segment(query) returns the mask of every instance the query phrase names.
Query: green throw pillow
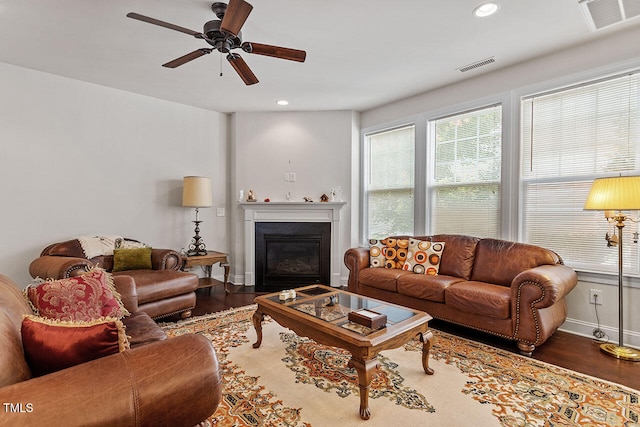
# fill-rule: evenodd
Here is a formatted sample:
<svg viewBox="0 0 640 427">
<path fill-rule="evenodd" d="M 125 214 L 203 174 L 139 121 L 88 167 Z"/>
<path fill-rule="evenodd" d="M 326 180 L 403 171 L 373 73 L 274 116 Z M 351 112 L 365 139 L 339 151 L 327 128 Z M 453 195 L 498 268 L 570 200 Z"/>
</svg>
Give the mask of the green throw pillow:
<svg viewBox="0 0 640 427">
<path fill-rule="evenodd" d="M 143 248 L 125 249 L 114 249 L 113 270 L 114 272 L 119 271 L 142 269 L 152 269 L 151 256 L 152 248 L 148 247 Z"/>
</svg>

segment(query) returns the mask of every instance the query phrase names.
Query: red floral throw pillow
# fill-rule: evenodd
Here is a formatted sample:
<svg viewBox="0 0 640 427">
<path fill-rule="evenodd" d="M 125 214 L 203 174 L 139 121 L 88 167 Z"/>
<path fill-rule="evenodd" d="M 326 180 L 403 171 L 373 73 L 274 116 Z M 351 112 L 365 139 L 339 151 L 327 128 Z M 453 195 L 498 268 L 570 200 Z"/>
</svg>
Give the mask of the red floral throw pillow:
<svg viewBox="0 0 640 427">
<path fill-rule="evenodd" d="M 34 376 L 40 376 L 99 358 L 126 350 L 129 346 L 124 327 L 120 320 L 113 318 L 107 318 L 86 322 L 67 322 L 42 318 L 29 315 L 24 317 L 21 329 L 22 340 L 26 360 Z"/>
<path fill-rule="evenodd" d="M 96 268 L 80 276 L 58 280 L 46 281 L 38 285 L 29 285 L 24 291 L 25 295 L 34 308 L 34 312 L 40 316 L 52 319 L 70 321 L 88 321 L 104 317 L 121 318 L 130 314 L 123 306 L 120 296 L 114 286 L 112 276 L 103 269 Z"/>
</svg>

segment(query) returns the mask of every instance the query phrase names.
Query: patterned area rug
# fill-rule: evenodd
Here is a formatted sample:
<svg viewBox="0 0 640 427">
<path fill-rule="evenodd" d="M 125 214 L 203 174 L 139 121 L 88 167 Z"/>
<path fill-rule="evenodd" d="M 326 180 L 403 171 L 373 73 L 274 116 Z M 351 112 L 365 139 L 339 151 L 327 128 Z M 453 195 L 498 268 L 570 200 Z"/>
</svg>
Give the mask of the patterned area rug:
<svg viewBox="0 0 640 427">
<path fill-rule="evenodd" d="M 212 426 L 247 426 L 312 427 L 361 424 L 370 427 L 394 425 L 411 426 L 490 426 L 517 427 L 550 426 L 611 426 L 638 427 L 640 414 L 639 391 L 591 377 L 441 332 L 435 331 L 430 363 L 435 372 L 433 376 L 424 375 L 421 364 L 421 344 L 416 341 L 378 356 L 380 367 L 374 376 L 370 392 L 371 420 L 361 421 L 358 414 L 359 400 L 356 372 L 347 366 L 350 355 L 344 350 L 319 344 L 298 336 L 269 319 L 264 323 L 262 346 L 258 349 L 251 348 L 256 336 L 251 320 L 255 307 L 249 306 L 233 310 L 162 325 L 169 337 L 190 333 L 203 334 L 212 341 L 217 353 L 224 380 L 223 401 L 207 422 Z"/>
</svg>

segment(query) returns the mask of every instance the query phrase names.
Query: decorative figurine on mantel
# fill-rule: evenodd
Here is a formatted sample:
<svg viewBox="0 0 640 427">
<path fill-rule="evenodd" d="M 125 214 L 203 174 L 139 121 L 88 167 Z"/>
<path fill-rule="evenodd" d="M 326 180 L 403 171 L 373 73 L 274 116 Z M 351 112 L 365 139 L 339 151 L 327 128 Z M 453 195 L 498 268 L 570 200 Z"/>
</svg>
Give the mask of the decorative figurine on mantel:
<svg viewBox="0 0 640 427">
<path fill-rule="evenodd" d="M 246 201 L 249 202 L 256 202 L 257 200 L 255 197 L 255 195 L 252 189 L 251 188 L 248 192 Z"/>
<path fill-rule="evenodd" d="M 327 202 L 329 201 L 329 197 L 325 194 L 323 193 L 320 198 L 320 201 L 323 202 Z"/>
<path fill-rule="evenodd" d="M 310 197 L 306 196 L 302 198 L 305 200 L 303 201 L 308 202 L 313 202 L 313 199 Z"/>
</svg>

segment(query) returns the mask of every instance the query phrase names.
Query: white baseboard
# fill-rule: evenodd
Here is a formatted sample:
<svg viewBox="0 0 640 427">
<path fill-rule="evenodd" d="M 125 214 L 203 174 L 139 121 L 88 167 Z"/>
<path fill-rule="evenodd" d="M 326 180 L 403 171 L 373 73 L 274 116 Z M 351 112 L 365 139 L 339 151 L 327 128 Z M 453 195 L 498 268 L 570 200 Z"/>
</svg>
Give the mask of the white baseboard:
<svg viewBox="0 0 640 427">
<path fill-rule="evenodd" d="M 593 335 L 593 330 L 597 328 L 597 324 L 586 322 L 580 320 L 568 318 L 562 326 L 558 329 L 560 330 L 582 336 L 588 337 L 598 341 L 618 343 L 619 337 L 617 328 L 610 327 L 601 325 L 599 329 L 607 335 L 601 339 L 596 339 Z M 640 334 L 632 331 L 625 331 L 624 338 L 624 345 L 637 348 L 640 348 Z"/>
</svg>

